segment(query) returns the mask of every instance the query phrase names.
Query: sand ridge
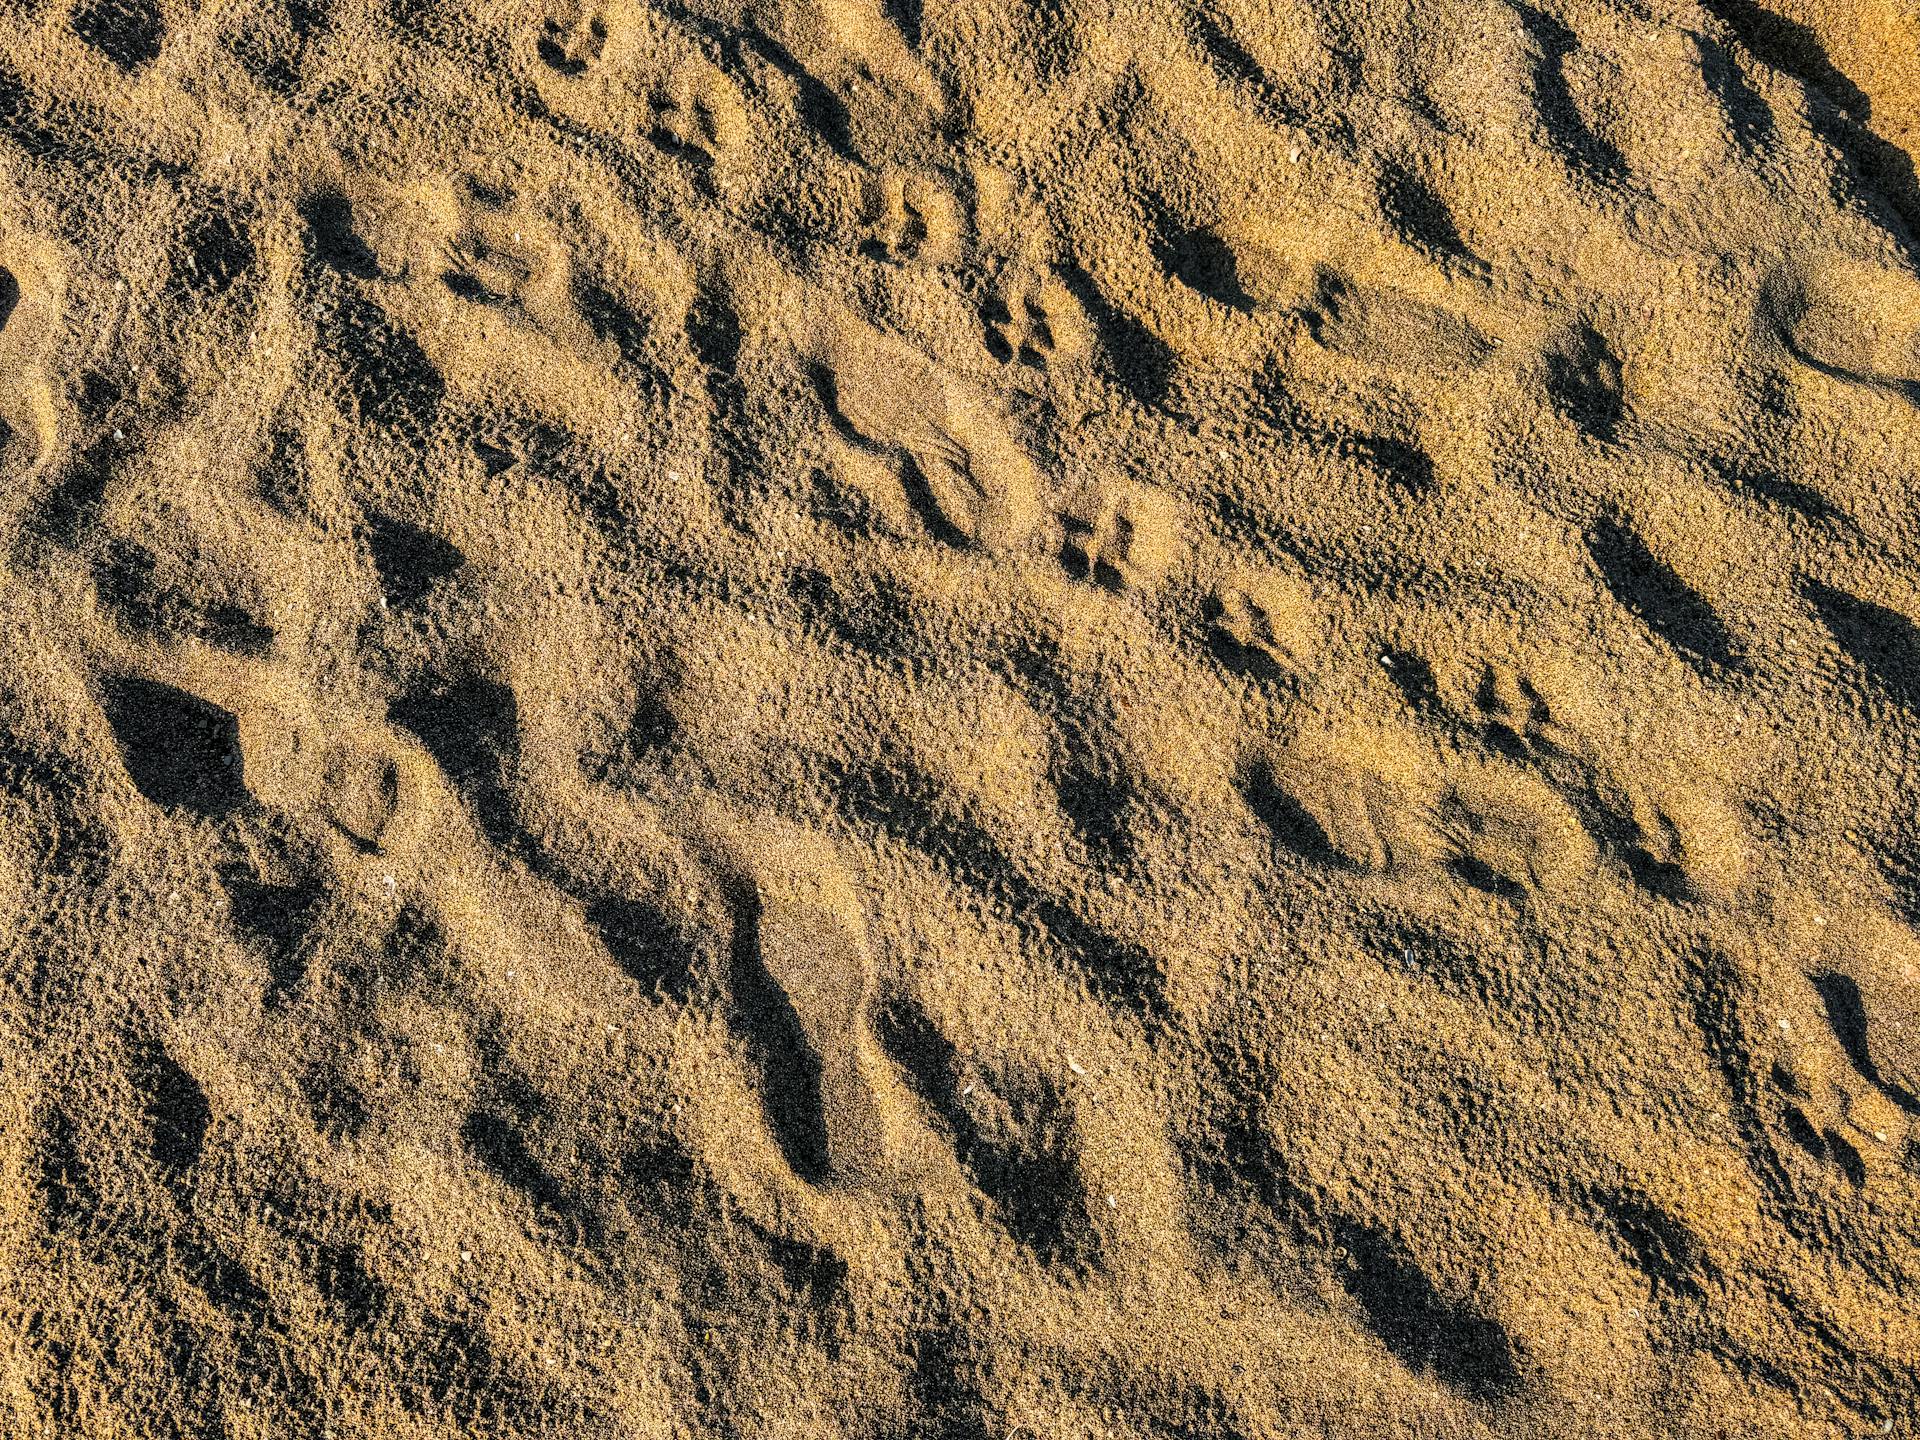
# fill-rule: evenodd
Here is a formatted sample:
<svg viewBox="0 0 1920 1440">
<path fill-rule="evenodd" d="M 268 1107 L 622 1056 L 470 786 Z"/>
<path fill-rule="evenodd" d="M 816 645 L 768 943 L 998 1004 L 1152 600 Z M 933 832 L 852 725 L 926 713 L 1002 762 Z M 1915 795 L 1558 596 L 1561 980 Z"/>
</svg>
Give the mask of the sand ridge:
<svg viewBox="0 0 1920 1440">
<path fill-rule="evenodd" d="M 1920 1425 L 1920 881 L 1911 798 L 1920 713 L 1920 247 L 1908 17 L 1885 3 L 1099 0 L 701 0 L 399 5 L 380 0 L 6 0 L 0 18 L 0 1432 L 25 1436 L 1872 1436 Z"/>
</svg>

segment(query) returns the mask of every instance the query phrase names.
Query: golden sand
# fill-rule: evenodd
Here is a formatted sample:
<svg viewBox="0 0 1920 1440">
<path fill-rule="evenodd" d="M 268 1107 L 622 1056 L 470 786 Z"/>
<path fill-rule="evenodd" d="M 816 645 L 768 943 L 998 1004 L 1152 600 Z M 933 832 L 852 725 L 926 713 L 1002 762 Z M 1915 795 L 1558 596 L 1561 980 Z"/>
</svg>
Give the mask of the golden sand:
<svg viewBox="0 0 1920 1440">
<path fill-rule="evenodd" d="M 1920 194 L 1920 15 L 1907 0 L 607 0 L 0 0 L 0 1437 L 126 1437 L 1040 1437 L 1868 1437 L 1920 1424 Z"/>
</svg>

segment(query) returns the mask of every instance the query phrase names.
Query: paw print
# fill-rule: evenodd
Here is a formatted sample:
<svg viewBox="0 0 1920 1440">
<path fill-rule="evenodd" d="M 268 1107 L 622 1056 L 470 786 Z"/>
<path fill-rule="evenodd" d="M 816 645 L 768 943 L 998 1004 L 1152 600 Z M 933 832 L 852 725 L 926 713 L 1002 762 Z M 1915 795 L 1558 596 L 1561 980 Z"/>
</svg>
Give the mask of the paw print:
<svg viewBox="0 0 1920 1440">
<path fill-rule="evenodd" d="M 564 75 L 577 76 L 585 73 L 603 54 L 608 37 L 607 23 L 598 13 L 576 12 L 546 19 L 536 45 L 537 52 L 544 63 Z"/>
<path fill-rule="evenodd" d="M 1515 898 L 1533 892 L 1566 891 L 1584 877 L 1594 863 L 1595 844 L 1569 805 L 1547 783 L 1520 767 L 1496 763 L 1457 772 L 1436 812 L 1437 829 L 1447 848 L 1449 867 L 1457 877 L 1491 894 Z"/>
<path fill-rule="evenodd" d="M 544 219 L 509 196 L 468 178 L 456 187 L 463 222 L 446 240 L 439 253 L 441 283 L 461 299 L 510 311 L 521 311 L 554 269 L 553 245 Z"/>
<path fill-rule="evenodd" d="M 1241 575 L 1216 585 L 1209 603 L 1211 619 L 1210 649 L 1230 667 L 1270 679 L 1305 676 L 1312 668 L 1320 643 L 1320 628 L 1311 594 L 1303 581 L 1286 574 Z"/>
<path fill-rule="evenodd" d="M 985 313 L 988 349 L 1001 363 L 1019 363 L 1038 368 L 1082 357 L 1091 348 L 1091 331 L 1084 311 L 1067 286 L 1055 275 L 1016 277 L 988 302 Z"/>
<path fill-rule="evenodd" d="M 959 203 L 944 185 L 932 178 L 891 169 L 876 177 L 869 187 L 865 226 L 865 249 L 871 254 L 896 261 L 935 265 L 957 264 L 964 251 L 966 223 Z"/>
<path fill-rule="evenodd" d="M 1496 660 L 1485 665 L 1474 694 L 1472 715 L 1491 746 L 1509 755 L 1530 758 L 1534 763 L 1551 766 L 1561 757 L 1584 757 L 1588 748 L 1550 701 L 1541 680 Z"/>
<path fill-rule="evenodd" d="M 670 149 L 691 154 L 710 163 L 718 162 L 740 147 L 747 138 L 748 123 L 745 105 L 729 78 L 709 64 L 695 62 L 681 67 L 657 90 L 652 101 L 656 139 Z"/>
<path fill-rule="evenodd" d="M 1781 1020 L 1778 1037 L 1779 1053 L 1771 1072 L 1781 1126 L 1798 1147 L 1815 1160 L 1834 1166 L 1856 1189 L 1870 1184 L 1879 1172 L 1898 1169 L 1912 1126 L 1904 1110 L 1848 1063 L 1823 1027 Z"/>
<path fill-rule="evenodd" d="M 1175 529 L 1171 506 L 1163 495 L 1141 486 L 1114 487 L 1090 486 L 1073 499 L 1061 514 L 1063 529 L 1062 560 L 1070 573 L 1116 592 L 1150 585 L 1163 576 L 1171 559 Z"/>
</svg>

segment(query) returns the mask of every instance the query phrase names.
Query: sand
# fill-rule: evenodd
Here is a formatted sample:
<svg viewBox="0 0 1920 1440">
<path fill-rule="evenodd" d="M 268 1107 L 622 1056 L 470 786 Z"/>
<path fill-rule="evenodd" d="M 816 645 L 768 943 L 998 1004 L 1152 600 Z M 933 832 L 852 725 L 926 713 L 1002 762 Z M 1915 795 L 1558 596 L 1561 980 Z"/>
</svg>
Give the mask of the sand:
<svg viewBox="0 0 1920 1440">
<path fill-rule="evenodd" d="M 459 0 L 4 0 L 0 49 L 0 1435 L 115 1437 L 1759 1437 L 1913 1435 L 1920 1420 L 1920 343 L 1920 16 L 1902 0 L 671 0 L 535 5 Z"/>
</svg>

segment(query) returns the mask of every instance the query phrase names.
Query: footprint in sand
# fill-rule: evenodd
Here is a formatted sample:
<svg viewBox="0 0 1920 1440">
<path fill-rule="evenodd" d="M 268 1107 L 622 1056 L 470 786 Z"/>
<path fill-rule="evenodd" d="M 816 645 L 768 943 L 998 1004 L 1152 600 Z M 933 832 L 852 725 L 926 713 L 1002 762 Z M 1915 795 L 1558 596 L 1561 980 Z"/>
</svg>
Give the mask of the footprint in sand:
<svg viewBox="0 0 1920 1440">
<path fill-rule="evenodd" d="M 1492 894 L 1513 898 L 1535 891 L 1556 892 L 1570 888 L 1592 869 L 1595 845 L 1568 804 L 1542 781 L 1516 766 L 1496 762 L 1463 768 L 1452 775 L 1437 810 L 1437 829 L 1447 844 L 1447 867 L 1458 877 Z"/>
<path fill-rule="evenodd" d="M 1619 355 L 1603 334 L 1590 323 L 1582 322 L 1554 335 L 1542 351 L 1541 383 L 1555 411 L 1595 439 L 1613 441 L 1626 414 L 1623 366 Z"/>
<path fill-rule="evenodd" d="M 566 76 L 582 76 L 599 61 L 605 50 L 609 34 L 608 20 L 600 12 L 577 6 L 569 6 L 545 19 L 541 26 L 535 49 L 540 59 L 551 68 Z"/>
<path fill-rule="evenodd" d="M 1459 314 L 1394 290 L 1362 287 L 1333 269 L 1319 271 L 1315 295 L 1304 316 L 1312 336 L 1328 351 L 1388 369 L 1444 376 L 1478 368 L 1493 354 L 1497 344 Z"/>
<path fill-rule="evenodd" d="M 69 16 L 76 35 L 123 71 L 132 74 L 158 58 L 168 35 L 164 7 L 155 0 L 80 0 Z"/>
<path fill-rule="evenodd" d="M 318 806 L 328 821 L 361 849 L 370 852 L 390 852 L 405 845 L 411 837 L 413 823 L 420 814 L 419 796 L 423 779 L 418 757 L 371 731 L 357 731 L 339 737 L 328 746 L 320 764 Z"/>
<path fill-rule="evenodd" d="M 242 680 L 206 685 L 203 694 L 139 675 L 126 675 L 104 685 L 101 700 L 129 778 L 140 795 L 164 809 L 211 819 L 246 813 L 315 818 L 325 822 L 362 852 L 392 854 L 407 848 L 423 813 L 422 797 L 430 766 L 423 754 L 379 728 L 351 726 L 330 735 L 328 727 L 260 696 L 257 683 Z"/>
<path fill-rule="evenodd" d="M 1768 1035 L 1778 1048 L 1771 1072 L 1784 1130 L 1803 1152 L 1836 1168 L 1854 1187 L 1866 1187 L 1897 1171 L 1910 1137 L 1920 1134 L 1920 1065 L 1915 1064 L 1914 1032 L 1920 1025 L 1920 945 L 1910 931 L 1885 914 L 1838 915 L 1823 933 L 1829 938 L 1810 973 L 1811 988 Z"/>
<path fill-rule="evenodd" d="M 439 278 L 446 288 L 464 301 L 487 305 L 522 319 L 544 307 L 542 301 L 563 300 L 566 290 L 559 248 L 542 217 L 514 203 L 514 198 L 469 177 L 456 186 L 457 212 L 440 252 Z"/>
<path fill-rule="evenodd" d="M 1084 358 L 1092 349 L 1093 331 L 1081 303 L 1056 275 L 1024 271 L 1008 276 L 984 308 L 988 351 L 1000 362 L 1042 369 Z"/>
<path fill-rule="evenodd" d="M 1208 601 L 1209 649 L 1228 668 L 1264 679 L 1303 678 L 1315 663 L 1322 640 L 1323 625 L 1307 583 L 1295 575 L 1275 571 L 1234 575 L 1217 583 Z"/>
<path fill-rule="evenodd" d="M 1396 731 L 1338 728 L 1303 735 L 1256 758 L 1240 783 L 1250 806 L 1279 842 L 1303 858 L 1369 875 L 1410 874 L 1430 866 L 1440 848 L 1432 820 L 1438 790 L 1432 762 L 1408 737 Z"/>
<path fill-rule="evenodd" d="M 126 675 L 106 682 L 100 699 L 127 774 L 134 788 L 149 802 L 164 809 L 210 819 L 222 817 L 248 803 L 239 721 L 233 712 L 186 690 L 138 675 Z"/>
<path fill-rule="evenodd" d="M 749 138 L 750 124 L 746 105 L 733 81 L 715 66 L 695 57 L 677 66 L 655 87 L 650 100 L 654 123 L 654 139 L 666 148 L 711 166 L 721 164 L 740 150 Z"/>
<path fill-rule="evenodd" d="M 1061 512 L 1064 537 L 1060 557 L 1070 573 L 1114 591 L 1149 587 L 1165 575 L 1177 548 L 1177 527 L 1172 500 L 1164 494 L 1141 485 L 1088 484 L 1068 499 Z"/>
<path fill-rule="evenodd" d="M 1242 780 L 1243 793 L 1277 839 L 1305 858 L 1366 874 L 1411 876 L 1439 872 L 1493 896 L 1514 900 L 1574 893 L 1597 866 L 1603 848 L 1620 860 L 1637 882 L 1670 899 L 1721 899 L 1736 892 L 1745 872 L 1745 852 L 1738 826 L 1709 792 L 1656 771 L 1629 773 L 1608 763 L 1548 705 L 1532 682 L 1503 667 L 1491 667 L 1468 712 L 1481 729 L 1484 753 L 1436 754 L 1407 731 L 1334 729 L 1302 736 L 1257 758 Z"/>
<path fill-rule="evenodd" d="M 1774 276 L 1762 301 L 1763 312 L 1789 352 L 1798 360 L 1834 378 L 1887 390 L 1920 405 L 1920 278 L 1911 273 L 1835 257 Z"/>
<path fill-rule="evenodd" d="M 16 240 L 0 244 L 0 455 L 21 445 L 34 463 L 51 452 L 56 438 L 54 393 L 45 373 L 46 355 L 55 338 L 62 306 L 64 272 L 49 253 L 32 243 Z"/>
<path fill-rule="evenodd" d="M 1617 858 L 1640 886 L 1666 898 L 1681 900 L 1726 899 L 1737 891 L 1746 873 L 1746 841 L 1723 799 L 1702 781 L 1677 776 L 1644 755 L 1632 761 L 1611 753 L 1591 737 L 1605 730 L 1604 712 L 1576 677 L 1549 666 L 1546 673 L 1526 672 L 1500 661 L 1486 664 L 1470 697 L 1457 702 L 1460 716 L 1493 754 L 1522 768 L 1568 806 L 1591 841 Z M 1561 830 L 1558 802 L 1537 809 L 1544 822 L 1537 832 L 1546 838 Z M 1572 858 L 1576 875 L 1583 869 L 1576 856 L 1584 847 L 1565 834 L 1548 852 Z"/>
<path fill-rule="evenodd" d="M 889 167 L 868 180 L 862 224 L 863 248 L 869 254 L 892 261 L 936 266 L 956 264 L 964 257 L 969 229 L 963 208 L 948 186 L 934 177 Z"/>
<path fill-rule="evenodd" d="M 831 326 L 816 340 L 814 357 L 826 397 L 837 419 L 861 442 L 905 459 L 907 491 L 934 534 L 951 542 L 999 553 L 1020 544 L 1038 524 L 1040 483 L 1033 464 L 986 397 L 945 372 L 919 352 L 849 318 Z"/>
<path fill-rule="evenodd" d="M 1920 1136 L 1920 937 L 1886 913 L 1870 912 L 1826 927 L 1834 933 L 1811 978 L 1823 1011 L 1826 1032 L 1818 1036 L 1827 1053 L 1825 1089 L 1807 1083 L 1801 1087 L 1809 1096 L 1824 1095 L 1826 1117 L 1843 1119 L 1874 1164 L 1895 1158 L 1903 1136 Z"/>
<path fill-rule="evenodd" d="M 710 815 L 697 824 L 693 846 L 719 878 L 737 914 L 732 985 L 737 1017 L 764 1077 L 768 1120 L 795 1173 L 812 1182 L 864 1187 L 895 1185 L 916 1169 L 902 1149 L 904 1114 L 888 1093 L 893 1081 L 868 1029 L 871 964 L 863 908 L 850 878 L 825 837 L 789 824 L 765 820 L 743 824 Z"/>
</svg>

